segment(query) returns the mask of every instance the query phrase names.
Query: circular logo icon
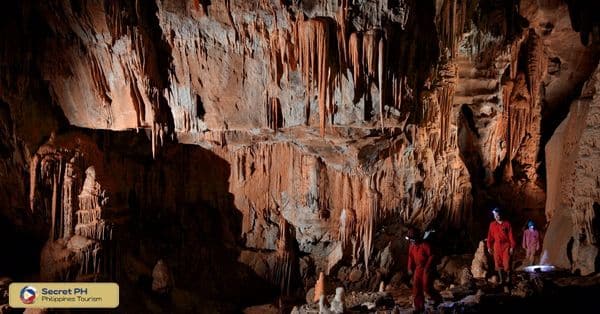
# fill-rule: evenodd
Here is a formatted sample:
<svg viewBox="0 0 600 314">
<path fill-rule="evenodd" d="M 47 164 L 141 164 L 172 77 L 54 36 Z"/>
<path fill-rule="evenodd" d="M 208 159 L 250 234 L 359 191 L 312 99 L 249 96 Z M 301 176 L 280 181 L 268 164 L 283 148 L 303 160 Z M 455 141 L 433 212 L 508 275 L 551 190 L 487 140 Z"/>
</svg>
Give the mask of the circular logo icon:
<svg viewBox="0 0 600 314">
<path fill-rule="evenodd" d="M 36 292 L 37 292 L 35 288 L 31 286 L 25 286 L 20 292 L 20 297 L 21 301 L 25 304 L 33 304 L 35 300 L 36 296 Z"/>
</svg>

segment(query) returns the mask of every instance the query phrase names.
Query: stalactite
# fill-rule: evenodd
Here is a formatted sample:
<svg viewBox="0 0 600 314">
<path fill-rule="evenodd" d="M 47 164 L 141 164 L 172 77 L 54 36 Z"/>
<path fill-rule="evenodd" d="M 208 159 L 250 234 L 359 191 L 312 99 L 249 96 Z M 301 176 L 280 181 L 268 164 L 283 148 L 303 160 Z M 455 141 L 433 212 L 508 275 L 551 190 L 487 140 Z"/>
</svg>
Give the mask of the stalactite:
<svg viewBox="0 0 600 314">
<path fill-rule="evenodd" d="M 511 43 L 509 53 L 510 51 L 510 79 L 513 80 L 515 79 L 518 71 L 519 51 L 520 53 L 522 43 L 528 38 L 527 33 L 522 33 L 524 34 L 520 36 L 515 40 Z"/>
<path fill-rule="evenodd" d="M 333 100 L 335 89 L 335 85 L 341 89 L 341 84 L 339 81 L 339 75 L 337 78 L 338 82 L 334 84 L 334 80 L 331 67 L 329 67 L 327 73 L 327 83 L 326 85 L 327 89 L 325 95 L 326 95 L 326 99 L 327 117 L 329 117 L 329 123 L 333 128 L 334 122 L 334 112 L 335 114 L 334 98 Z"/>
<path fill-rule="evenodd" d="M 384 66 L 385 50 L 384 39 L 383 37 L 379 39 L 378 50 L 378 75 L 380 106 L 380 115 L 382 132 L 384 132 L 384 103 L 385 79 L 386 81 L 385 72 L 385 64 Z"/>
<path fill-rule="evenodd" d="M 450 128 L 452 116 L 452 112 L 454 100 L 455 80 L 458 76 L 458 71 L 456 66 L 452 63 L 445 60 L 440 69 L 442 81 L 442 86 L 438 90 L 438 97 L 437 101 L 440 109 L 439 112 L 440 126 L 440 137 L 436 151 L 436 156 L 444 152 L 446 147 L 453 147 L 454 143 L 450 143 L 449 139 L 451 136 L 451 132 Z"/>
<path fill-rule="evenodd" d="M 286 46 L 282 47 L 282 42 L 285 46 L 286 42 L 280 40 L 280 32 L 277 28 L 271 35 L 269 39 L 269 45 L 268 49 L 270 53 L 270 59 L 271 79 L 279 87 L 282 74 L 284 68 L 284 64 L 287 64 L 285 57 L 285 47 Z"/>
<path fill-rule="evenodd" d="M 65 171 L 62 188 L 62 200 L 61 204 L 62 210 L 61 209 L 63 224 L 62 222 L 63 228 L 60 233 L 58 237 L 67 238 L 71 236 L 73 208 L 74 204 L 73 191 L 75 187 L 75 182 L 74 163 L 73 165 L 74 159 L 71 159 L 65 166 Z"/>
<path fill-rule="evenodd" d="M 507 81 L 502 87 L 502 94 L 504 106 L 504 109 L 502 113 L 502 118 L 499 126 L 501 134 L 504 133 L 505 142 L 507 146 L 507 152 L 506 156 L 507 160 L 504 177 L 507 179 L 512 177 L 512 141 L 510 125 L 511 109 L 511 97 L 514 86 L 513 81 Z"/>
<path fill-rule="evenodd" d="M 403 88 L 405 88 L 406 84 L 406 77 L 404 76 L 399 78 L 395 76 L 393 79 L 393 85 L 394 93 L 393 91 L 394 100 L 394 104 L 396 109 L 400 110 L 402 106 L 402 101 L 404 96 L 403 93 Z"/>
<path fill-rule="evenodd" d="M 363 247 L 364 259 L 365 267 L 367 271 L 367 277 L 368 275 L 368 269 L 370 256 L 372 252 L 373 236 L 373 228 L 375 217 L 374 209 L 371 202 L 368 202 L 367 207 L 367 211 L 364 215 L 364 219 L 361 225 L 362 227 Z"/>
<path fill-rule="evenodd" d="M 107 81 L 106 80 L 106 76 L 103 71 L 101 63 L 99 62 L 97 58 L 93 53 L 89 53 L 87 58 L 91 59 L 90 65 L 91 67 L 92 82 L 93 82 L 95 86 L 96 92 L 100 98 L 104 101 L 104 106 L 109 106 L 112 101 L 111 94 L 111 90 Z"/>
<path fill-rule="evenodd" d="M 547 58 L 544 52 L 544 46 L 540 38 L 533 29 L 530 29 L 527 48 L 528 60 L 527 68 L 529 84 L 529 91 L 531 98 L 531 109 L 538 107 L 538 98 L 544 74 L 546 72 Z M 527 120 L 527 125 L 532 124 L 533 114 L 534 110 L 531 110 Z"/>
<path fill-rule="evenodd" d="M 346 37 L 347 31 L 347 11 L 349 7 L 348 0 L 342 0 L 336 16 L 338 26 L 337 30 L 338 48 L 340 67 L 340 71 L 346 68 L 348 53 Z"/>
<path fill-rule="evenodd" d="M 39 158 L 38 154 L 36 153 L 33 157 L 31 161 L 29 170 L 30 172 L 30 196 L 29 194 L 30 209 L 32 213 L 35 212 L 35 204 L 37 183 L 38 177 L 37 179 L 37 174 L 40 161 Z"/>
<path fill-rule="evenodd" d="M 345 208 L 343 208 L 340 217 L 339 238 L 342 243 L 342 247 L 345 247 L 347 240 L 347 235 L 348 237 L 346 230 L 348 222 L 348 215 Z"/>
<path fill-rule="evenodd" d="M 227 11 L 227 15 L 229 22 L 234 30 L 236 43 L 239 39 L 239 32 L 233 18 L 231 7 L 231 0 L 225 0 L 225 3 Z"/>
<path fill-rule="evenodd" d="M 156 123 L 153 121 L 151 125 L 151 141 L 152 155 L 153 159 L 155 158 L 156 154 Z"/>
<path fill-rule="evenodd" d="M 443 46 L 449 49 L 452 58 L 455 57 L 458 47 L 458 43 L 462 37 L 465 24 L 467 17 L 467 8 L 466 6 L 468 1 L 462 0 L 458 4 L 458 0 L 445 0 L 443 4 L 440 19 L 442 20 L 437 24 L 441 28 L 439 33 L 441 34 Z"/>
<path fill-rule="evenodd" d="M 272 232 L 253 227 L 262 224 L 263 219 L 276 217 L 283 213 L 290 222 L 305 218 L 289 209 L 299 207 L 310 209 L 311 219 L 316 219 L 317 213 L 326 212 L 327 220 L 319 220 L 319 225 L 326 225 L 334 240 L 339 241 L 344 253 L 352 256 L 352 265 L 363 264 L 373 272 L 373 261 L 369 259 L 375 254 L 375 230 L 382 222 L 393 215 L 404 217 L 404 221 L 421 225 L 435 218 L 448 219 L 448 224 L 457 227 L 464 223 L 469 211 L 470 182 L 458 155 L 455 160 L 437 156 L 427 148 L 430 142 L 439 143 L 428 130 L 407 127 L 406 139 L 398 139 L 389 158 L 381 160 L 382 164 L 373 172 L 370 167 L 365 167 L 367 173 L 347 173 L 320 161 L 294 146 L 282 143 L 270 145 L 257 144 L 229 153 L 227 158 L 232 166 L 231 183 L 231 192 L 237 195 L 243 195 L 243 199 L 237 201 L 244 215 L 242 234 L 249 248 L 272 250 L 278 245 L 268 241 L 266 234 Z M 280 286 L 281 276 L 285 273 L 283 265 L 285 254 L 280 254 L 277 269 L 268 279 Z M 442 200 L 437 200 L 435 195 L 453 195 Z M 238 180 L 243 172 L 245 180 Z M 268 155 L 280 157 L 270 159 Z"/>
<path fill-rule="evenodd" d="M 280 113 L 281 109 L 280 103 L 278 98 L 274 97 L 269 97 L 268 94 L 266 98 L 265 109 L 267 114 L 266 121 L 267 126 L 273 130 L 277 131 L 278 128 L 282 127 L 283 124 L 281 120 L 282 118 Z"/>
<path fill-rule="evenodd" d="M 307 89 L 307 98 L 306 103 L 307 121 L 309 121 L 310 103 L 310 99 L 312 92 L 313 81 L 316 77 L 318 96 L 318 103 L 320 119 L 320 132 L 322 137 L 324 135 L 326 116 L 333 113 L 327 109 L 326 103 L 329 96 L 328 92 L 330 64 L 329 55 L 329 25 L 325 19 L 319 18 L 308 20 L 301 18 L 297 22 L 298 49 L 297 54 L 301 63 L 301 67 Z"/>
<path fill-rule="evenodd" d="M 358 243 L 358 240 L 354 237 L 351 238 L 352 246 L 352 265 L 353 267 L 357 265 L 358 261 L 361 251 L 362 245 L 361 247 Z"/>
<path fill-rule="evenodd" d="M 361 70 L 361 47 L 362 49 L 361 43 L 361 39 L 358 33 L 354 32 L 350 35 L 349 42 L 349 59 L 352 66 L 353 72 L 354 83 L 355 95 L 359 89 L 360 84 Z"/>
<path fill-rule="evenodd" d="M 452 105 L 452 96 L 454 91 L 452 86 L 446 86 L 441 89 L 438 102 L 440 106 L 440 112 L 439 116 L 441 121 L 439 147 L 436 148 L 438 154 L 445 152 L 445 147 L 448 147 L 448 138 L 450 134 L 450 124 Z"/>
<path fill-rule="evenodd" d="M 56 226 L 57 212 L 56 212 L 58 204 L 57 205 L 58 199 L 58 174 L 54 172 L 53 176 L 52 193 L 51 214 L 51 222 L 52 220 L 51 227 L 50 236 L 52 240 L 55 240 L 55 235 L 56 229 L 55 231 Z"/>
<path fill-rule="evenodd" d="M 378 61 L 377 57 L 378 53 L 378 42 L 379 44 L 378 32 L 375 30 L 369 30 L 364 34 L 363 39 L 362 53 L 363 59 L 363 64 L 366 64 L 367 74 L 369 77 L 374 78 L 377 73 L 377 69 L 376 68 Z"/>
<path fill-rule="evenodd" d="M 321 136 L 324 136 L 325 123 L 327 114 L 325 101 L 328 97 L 327 91 L 328 87 L 329 79 L 328 75 L 329 73 L 328 61 L 326 57 L 324 57 L 328 55 L 328 32 L 326 28 L 320 28 L 321 31 L 318 31 L 317 34 L 318 41 L 317 42 L 318 70 L 319 80 L 318 87 L 319 97 L 319 108 L 320 122 Z"/>
<path fill-rule="evenodd" d="M 92 252 L 93 260 L 93 272 L 95 273 L 99 273 L 100 271 L 99 265 L 100 266 L 99 260 L 101 255 L 101 253 L 100 255 L 101 247 L 99 243 L 96 243 Z"/>
<path fill-rule="evenodd" d="M 525 137 L 528 129 L 529 116 L 531 115 L 530 100 L 531 98 L 529 94 L 526 80 L 524 73 L 519 73 L 516 78 L 513 86 L 507 84 L 505 92 L 507 92 L 510 88 L 511 95 L 506 107 L 507 115 L 507 129 L 506 133 L 507 141 L 507 164 L 504 175 L 505 180 L 511 180 L 513 175 L 512 162 L 518 151 L 522 141 Z"/>
<path fill-rule="evenodd" d="M 279 285 L 280 291 L 286 293 L 287 296 L 290 292 L 294 254 L 293 256 L 288 232 L 288 222 L 281 216 L 279 224 L 279 232 L 280 236 L 276 254 L 276 262 L 273 276 L 273 280 L 275 284 Z"/>
</svg>

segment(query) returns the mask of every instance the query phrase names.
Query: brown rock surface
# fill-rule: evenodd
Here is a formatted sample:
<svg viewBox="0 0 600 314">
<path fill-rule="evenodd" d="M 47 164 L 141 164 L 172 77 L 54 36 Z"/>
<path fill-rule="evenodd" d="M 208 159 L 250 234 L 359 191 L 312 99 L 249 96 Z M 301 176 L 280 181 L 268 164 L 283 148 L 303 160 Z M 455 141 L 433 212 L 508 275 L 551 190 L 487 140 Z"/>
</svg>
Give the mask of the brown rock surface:
<svg viewBox="0 0 600 314">
<path fill-rule="evenodd" d="M 600 112 L 596 92 L 600 87 L 598 83 L 598 69 L 586 84 L 579 99 L 574 102 L 567 117 L 561 124 L 546 147 L 548 182 L 548 190 L 552 196 L 547 199 L 546 208 L 546 214 L 550 222 L 548 230 L 545 236 L 542 254 L 542 262 L 546 262 L 560 267 L 569 268 L 574 271 L 578 269 L 583 274 L 589 274 L 595 271 L 594 261 L 597 254 L 598 232 L 597 221 L 600 208 L 600 196 L 598 192 L 600 153 L 596 139 L 600 136 L 597 130 L 597 123 Z M 572 248 L 567 246 L 571 238 L 573 242 Z M 569 261 L 568 254 L 571 254 L 572 261 Z"/>
</svg>

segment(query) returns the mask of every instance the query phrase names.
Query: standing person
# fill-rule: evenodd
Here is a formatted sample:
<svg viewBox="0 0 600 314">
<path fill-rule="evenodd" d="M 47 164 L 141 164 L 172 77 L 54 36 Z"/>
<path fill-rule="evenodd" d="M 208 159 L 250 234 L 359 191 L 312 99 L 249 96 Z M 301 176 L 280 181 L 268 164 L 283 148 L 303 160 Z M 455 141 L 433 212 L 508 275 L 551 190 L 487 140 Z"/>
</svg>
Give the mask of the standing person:
<svg viewBox="0 0 600 314">
<path fill-rule="evenodd" d="M 494 208 L 493 210 L 494 220 L 490 224 L 487 238 L 488 252 L 493 255 L 494 264 L 498 274 L 500 283 L 509 282 L 510 280 L 510 257 L 513 253 L 516 243 L 515 243 L 511 226 L 509 222 L 504 220 L 503 214 L 499 208 Z M 506 273 L 506 277 L 504 277 L 504 270 Z"/>
<path fill-rule="evenodd" d="M 408 263 L 408 274 L 412 276 L 412 286 L 413 304 L 416 312 L 419 313 L 424 311 L 425 307 L 425 292 L 430 298 L 435 298 L 435 296 L 432 292 L 430 278 L 431 280 L 431 269 L 434 258 L 430 244 L 424 241 L 423 240 L 419 231 L 414 228 L 410 228 L 406 237 L 410 242 L 409 246 Z"/>
<path fill-rule="evenodd" d="M 527 225 L 528 229 L 524 231 L 522 242 L 522 246 L 526 251 L 526 261 L 527 265 L 533 265 L 535 260 L 535 253 L 539 250 L 540 246 L 540 240 L 539 233 L 535 226 L 535 223 L 531 220 L 529 220 Z"/>
</svg>

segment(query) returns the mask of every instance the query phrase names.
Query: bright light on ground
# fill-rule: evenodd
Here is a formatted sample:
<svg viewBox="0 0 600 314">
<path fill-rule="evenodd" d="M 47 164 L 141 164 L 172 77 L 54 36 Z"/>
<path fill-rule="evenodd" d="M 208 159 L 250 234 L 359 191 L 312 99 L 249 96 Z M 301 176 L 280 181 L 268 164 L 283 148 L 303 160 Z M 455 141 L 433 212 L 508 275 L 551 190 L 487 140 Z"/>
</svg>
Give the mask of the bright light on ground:
<svg viewBox="0 0 600 314">
<path fill-rule="evenodd" d="M 527 272 L 551 272 L 555 270 L 555 267 L 551 265 L 533 265 L 525 267 L 522 269 Z"/>
</svg>

